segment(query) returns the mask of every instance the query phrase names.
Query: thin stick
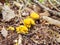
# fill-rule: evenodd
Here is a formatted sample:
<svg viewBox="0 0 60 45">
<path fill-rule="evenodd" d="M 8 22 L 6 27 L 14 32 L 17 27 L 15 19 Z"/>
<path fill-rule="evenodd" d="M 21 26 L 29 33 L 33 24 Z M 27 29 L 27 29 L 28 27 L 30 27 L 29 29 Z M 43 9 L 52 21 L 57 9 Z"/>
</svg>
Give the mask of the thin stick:
<svg viewBox="0 0 60 45">
<path fill-rule="evenodd" d="M 53 7 L 58 11 L 60 11 L 56 6 L 53 5 L 55 4 L 51 4 L 53 3 L 49 0 L 48 1 L 52 6 Z"/>
<path fill-rule="evenodd" d="M 33 1 L 36 3 L 42 8 L 50 12 L 51 13 L 52 13 L 57 16 L 57 15 L 60 16 L 60 12 L 54 11 L 43 5 L 38 1 L 36 0 Z"/>
<path fill-rule="evenodd" d="M 60 2 L 56 1 L 58 0 L 53 0 L 59 5 L 60 5 Z"/>
</svg>

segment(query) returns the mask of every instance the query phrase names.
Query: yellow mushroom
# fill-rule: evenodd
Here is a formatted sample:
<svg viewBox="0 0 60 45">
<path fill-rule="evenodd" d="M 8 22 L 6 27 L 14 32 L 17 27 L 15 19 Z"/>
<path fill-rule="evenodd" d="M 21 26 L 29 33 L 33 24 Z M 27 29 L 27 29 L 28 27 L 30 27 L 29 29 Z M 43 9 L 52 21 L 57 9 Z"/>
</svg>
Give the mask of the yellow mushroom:
<svg viewBox="0 0 60 45">
<path fill-rule="evenodd" d="M 21 25 L 17 27 L 16 28 L 17 33 L 21 33 L 24 34 L 28 33 L 28 28 L 26 26 L 22 25 Z"/>
<path fill-rule="evenodd" d="M 29 28 L 32 26 L 30 25 L 35 25 L 35 22 L 32 18 L 28 17 L 25 19 L 24 20 L 24 25 Z"/>
<path fill-rule="evenodd" d="M 31 12 L 30 16 L 31 18 L 36 20 L 39 19 L 39 15 L 35 12 Z"/>
<path fill-rule="evenodd" d="M 15 30 L 14 27 L 10 26 L 6 29 L 9 30 L 15 31 L 13 30 Z"/>
</svg>

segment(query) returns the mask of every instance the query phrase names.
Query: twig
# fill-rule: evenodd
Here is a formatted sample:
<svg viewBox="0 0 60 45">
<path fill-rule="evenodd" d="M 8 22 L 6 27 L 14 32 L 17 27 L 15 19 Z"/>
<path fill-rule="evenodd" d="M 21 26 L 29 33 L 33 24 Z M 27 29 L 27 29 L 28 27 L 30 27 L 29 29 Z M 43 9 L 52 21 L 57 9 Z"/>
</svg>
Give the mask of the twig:
<svg viewBox="0 0 60 45">
<path fill-rule="evenodd" d="M 25 36 L 31 36 L 35 34 L 38 30 L 38 28 L 36 28 L 36 30 L 31 33 L 30 33 Z"/>
<path fill-rule="evenodd" d="M 57 15 L 60 16 L 60 12 L 54 11 L 43 5 L 38 1 L 36 0 L 33 1 L 36 3 L 42 8 L 50 12 L 51 13 L 55 14 L 57 17 Z"/>
<path fill-rule="evenodd" d="M 7 40 L 8 39 L 12 39 L 12 36 L 16 36 L 14 38 L 17 38 L 18 36 L 18 34 L 13 34 L 3 40 L 1 41 L 0 42 L 0 43 Z M 13 39 L 13 40 L 14 40 L 15 39 Z"/>
<path fill-rule="evenodd" d="M 51 4 L 53 3 L 49 0 L 47 1 L 58 11 L 60 11 L 56 6 L 53 5 L 55 4 Z"/>
<path fill-rule="evenodd" d="M 18 40 L 18 45 L 22 45 L 22 37 L 19 33 L 19 37 L 18 35 L 19 39 Z"/>
<path fill-rule="evenodd" d="M 56 20 L 46 16 L 43 16 L 42 18 L 51 24 L 53 24 L 59 27 L 60 27 L 60 21 Z"/>
<path fill-rule="evenodd" d="M 59 5 L 60 5 L 60 2 L 56 1 L 58 0 L 53 0 Z"/>
</svg>

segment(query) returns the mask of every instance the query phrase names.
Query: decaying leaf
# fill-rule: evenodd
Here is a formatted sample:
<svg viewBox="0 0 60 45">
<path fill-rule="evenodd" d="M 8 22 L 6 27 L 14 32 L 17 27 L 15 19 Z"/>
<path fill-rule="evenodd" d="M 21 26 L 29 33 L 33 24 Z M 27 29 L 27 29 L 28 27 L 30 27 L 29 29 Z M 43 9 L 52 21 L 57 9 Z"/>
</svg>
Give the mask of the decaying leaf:
<svg viewBox="0 0 60 45">
<path fill-rule="evenodd" d="M 5 38 L 8 34 L 8 31 L 3 27 L 1 31 L 1 33 Z"/>
<path fill-rule="evenodd" d="M 3 19 L 4 21 L 8 21 L 16 16 L 13 10 L 11 10 L 9 6 L 5 5 L 4 6 L 2 10 Z"/>
</svg>

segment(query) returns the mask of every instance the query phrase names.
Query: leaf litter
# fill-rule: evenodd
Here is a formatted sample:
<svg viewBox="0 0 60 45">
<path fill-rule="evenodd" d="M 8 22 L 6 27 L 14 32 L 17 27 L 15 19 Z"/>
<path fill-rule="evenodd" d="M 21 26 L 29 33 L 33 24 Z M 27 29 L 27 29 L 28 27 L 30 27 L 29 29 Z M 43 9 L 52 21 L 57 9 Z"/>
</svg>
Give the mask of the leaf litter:
<svg viewBox="0 0 60 45">
<path fill-rule="evenodd" d="M 59 7 L 60 9 L 59 5 L 60 7 L 59 0 L 52 0 L 54 1 L 50 0 L 49 1 L 47 0 L 38 0 L 40 1 L 36 0 L 12 0 L 14 1 L 10 0 L 6 2 L 4 2 L 4 0 L 3 1 L 3 4 L 1 1 L 1 5 L 0 6 L 1 6 L 1 10 L 0 11 L 1 11 L 0 15 L 3 15 L 1 17 L 3 18 L 0 18 L 0 33 L 1 31 L 0 36 L 0 41 L 1 39 L 0 44 L 1 45 L 60 45 L 60 14 Z M 27 18 L 28 17 L 32 19 L 30 16 L 31 12 L 35 12 L 36 13 L 31 15 L 35 15 L 31 17 L 34 17 L 37 13 L 39 16 L 39 18 L 37 19 L 33 19 L 33 22 L 34 20 L 36 24 L 34 25 L 29 24 L 30 25 L 32 26 L 30 27 L 31 28 L 25 27 L 28 28 L 28 32 L 26 35 L 25 32 L 27 32 L 23 26 L 23 28 L 21 27 L 21 29 L 20 28 L 18 28 L 18 31 L 22 32 L 24 32 L 24 34 L 22 33 L 17 33 L 16 31 L 16 27 L 17 27 L 21 26 L 21 25 L 25 26 L 23 20 Z M 10 26 L 14 28 L 13 32 L 11 29 L 7 30 L 8 26 L 9 28 Z M 28 25 L 28 21 L 27 20 L 27 25 Z M 23 31 L 21 30 L 22 29 L 25 31 Z"/>
</svg>

